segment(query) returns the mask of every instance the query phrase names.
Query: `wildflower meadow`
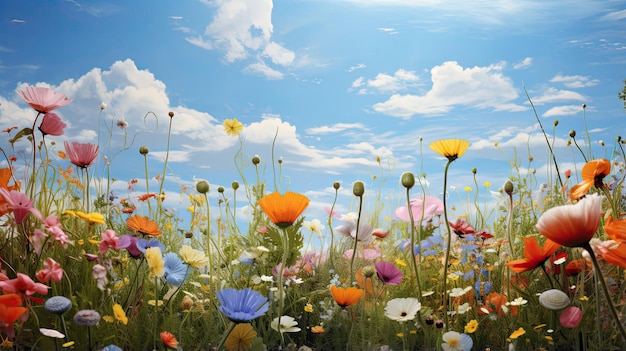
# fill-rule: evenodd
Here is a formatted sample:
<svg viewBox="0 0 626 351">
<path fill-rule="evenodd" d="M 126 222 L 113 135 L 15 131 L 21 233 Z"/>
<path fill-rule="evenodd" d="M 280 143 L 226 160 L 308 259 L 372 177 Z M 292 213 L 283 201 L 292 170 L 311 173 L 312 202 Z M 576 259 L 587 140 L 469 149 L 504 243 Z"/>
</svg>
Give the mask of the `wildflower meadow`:
<svg viewBox="0 0 626 351">
<path fill-rule="evenodd" d="M 390 185 L 399 189 L 395 204 L 384 203 L 375 184 L 355 179 L 352 185 L 334 182 L 335 202 L 327 204 L 326 218 L 309 218 L 305 215 L 311 199 L 301 193 L 283 190 L 276 179 L 268 181 L 263 172 L 268 161 L 255 156 L 234 155 L 232 192 L 198 178 L 194 187 L 181 189 L 192 201 L 190 218 L 182 219 L 164 208 L 164 179 L 170 175 L 166 156 L 163 170 L 148 170 L 149 145 L 125 144 L 120 152 L 133 153 L 146 174 L 145 180 L 128 179 L 128 186 L 145 192 L 136 199 L 113 193 L 109 187 L 115 177 L 115 156 L 104 152 L 100 143 L 112 132 L 103 130 L 96 143 L 57 142 L 67 124 L 55 113 L 73 100 L 48 88 L 31 86 L 17 92 L 33 110 L 33 119 L 1 133 L 13 148 L 1 150 L 5 167 L 0 169 L 0 348 L 10 350 L 401 350 L 487 351 L 495 350 L 626 350 L 626 278 L 626 204 L 622 188 L 626 173 L 622 138 L 617 136 L 609 157 L 596 157 L 573 129 L 569 134 L 575 169 L 562 169 L 547 136 L 545 151 L 551 162 L 547 183 L 540 187 L 533 172 L 523 172 L 519 160 L 510 160 L 510 179 L 496 187 L 497 205 L 487 206 L 469 199 L 453 204 L 447 194 L 449 172 L 470 148 L 470 143 L 455 135 L 443 140 L 423 140 L 428 147 L 441 156 L 444 189 L 431 189 L 422 176 L 406 171 Z M 223 121 L 224 132 L 236 139 L 245 126 L 235 118 Z M 243 203 L 250 207 L 248 219 L 238 218 L 236 208 Z M 340 214 L 335 208 L 337 201 L 352 203 L 350 212 Z M 254 179 L 241 172 L 241 161 L 254 168 Z M 159 116 L 160 120 L 175 124 L 175 111 Z M 384 219 L 380 209 L 393 205 L 393 218 Z M 122 117 L 114 127 L 124 133 L 127 124 Z M 339 189 L 350 187 L 351 198 L 341 198 Z M 158 188 L 146 180 L 156 172 Z M 269 167 L 280 167 L 281 159 L 269 161 Z M 209 201 L 209 193 L 218 194 L 218 201 Z M 18 155 L 17 147 L 30 151 Z"/>
</svg>

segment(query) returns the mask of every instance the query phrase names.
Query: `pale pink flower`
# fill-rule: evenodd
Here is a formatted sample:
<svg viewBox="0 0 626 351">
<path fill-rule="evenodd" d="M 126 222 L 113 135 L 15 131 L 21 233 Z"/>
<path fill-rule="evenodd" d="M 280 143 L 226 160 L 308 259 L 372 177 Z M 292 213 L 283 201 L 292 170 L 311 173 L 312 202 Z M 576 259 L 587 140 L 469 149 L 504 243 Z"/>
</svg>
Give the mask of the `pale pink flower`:
<svg viewBox="0 0 626 351">
<path fill-rule="evenodd" d="M 41 230 L 39 229 L 34 229 L 33 233 L 34 234 L 30 236 L 30 241 L 32 242 L 34 249 L 37 254 L 41 254 L 42 247 L 42 243 L 47 236 L 47 234 Z"/>
<path fill-rule="evenodd" d="M 56 113 L 49 112 L 44 115 L 41 123 L 39 129 L 43 135 L 60 136 L 64 134 L 64 128 L 67 126 Z"/>
<path fill-rule="evenodd" d="M 51 89 L 44 87 L 35 87 L 27 86 L 24 91 L 18 90 L 17 92 L 32 108 L 41 113 L 45 113 L 66 105 L 70 103 L 73 99 L 68 98 L 64 95 L 59 93 L 54 93 Z"/>
<path fill-rule="evenodd" d="M 72 163 L 78 167 L 85 168 L 92 164 L 96 157 L 98 153 L 99 149 L 97 145 L 88 143 L 84 143 L 72 142 L 71 144 L 66 141 L 64 143 L 66 152 Z"/>
<path fill-rule="evenodd" d="M 362 250 L 358 249 L 356 255 L 357 258 L 363 258 L 366 260 L 375 260 L 381 257 L 382 255 L 381 250 L 379 249 L 370 248 L 366 248 Z M 343 257 L 347 259 L 351 259 L 353 254 L 353 249 L 349 249 L 344 252 Z"/>
<path fill-rule="evenodd" d="M 93 276 L 96 281 L 97 285 L 98 288 L 103 291 L 104 290 L 107 283 L 108 283 L 107 272 L 106 268 L 103 265 L 97 264 L 93 266 L 92 271 Z"/>
<path fill-rule="evenodd" d="M 562 311 L 559 320 L 561 325 L 566 328 L 574 328 L 579 324 L 582 319 L 583 314 L 580 308 L 573 306 L 571 306 Z"/>
<path fill-rule="evenodd" d="M 119 237 L 117 237 L 115 231 L 108 229 L 103 232 L 101 236 L 101 240 L 99 246 L 99 250 L 100 254 L 102 254 L 106 252 L 109 248 L 111 248 L 115 250 L 119 250 Z"/>
<path fill-rule="evenodd" d="M 423 198 L 421 197 L 410 200 L 412 215 L 415 223 L 419 223 L 423 220 L 428 220 L 437 215 L 442 215 L 444 210 L 442 201 L 436 197 L 427 195 Z M 410 222 L 410 218 L 407 206 L 400 206 L 395 211 L 395 215 L 402 220 L 406 222 Z"/>
<path fill-rule="evenodd" d="M 53 259 L 49 257 L 43 264 L 45 268 L 41 270 L 36 273 L 37 279 L 43 283 L 47 283 L 51 280 L 58 283 L 62 280 L 63 274 L 63 270 L 60 264 Z"/>
<path fill-rule="evenodd" d="M 17 224 L 21 224 L 25 218 L 29 214 L 27 213 L 33 212 L 33 201 L 25 194 L 18 191 L 12 190 L 10 192 L 4 188 L 0 188 L 0 195 L 2 195 L 8 203 L 8 209 L 12 211 L 14 215 L 15 221 Z"/>
<path fill-rule="evenodd" d="M 66 248 L 68 243 L 73 244 L 73 241 L 70 241 L 68 235 L 63 231 L 61 223 L 57 217 L 58 216 L 50 215 L 41 221 L 45 224 L 44 225 L 46 230 L 54 237 L 56 241 L 58 241 L 63 248 Z M 37 217 L 41 219 L 41 214 Z"/>
<path fill-rule="evenodd" d="M 30 296 L 36 293 L 38 293 L 42 295 L 46 295 L 48 291 L 48 286 L 40 283 L 35 283 L 28 275 L 21 273 L 17 273 L 17 277 L 13 279 L 2 281 L 0 281 L 0 288 L 4 294 L 15 293 L 21 293 Z"/>
</svg>

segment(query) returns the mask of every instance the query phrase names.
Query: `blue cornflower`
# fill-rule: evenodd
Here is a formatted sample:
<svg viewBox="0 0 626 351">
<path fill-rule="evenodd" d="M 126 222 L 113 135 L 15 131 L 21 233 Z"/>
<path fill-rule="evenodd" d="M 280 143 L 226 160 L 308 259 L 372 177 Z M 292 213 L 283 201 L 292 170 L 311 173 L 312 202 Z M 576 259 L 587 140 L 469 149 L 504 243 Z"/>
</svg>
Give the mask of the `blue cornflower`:
<svg viewBox="0 0 626 351">
<path fill-rule="evenodd" d="M 175 286 L 180 286 L 185 279 L 187 278 L 188 274 L 188 266 L 184 264 L 176 253 L 169 252 L 164 255 L 163 258 L 165 262 L 164 269 L 164 276 L 168 284 Z"/>
<path fill-rule="evenodd" d="M 158 240 L 154 238 L 151 238 L 147 240 L 142 238 L 137 240 L 136 245 L 138 250 L 142 252 L 144 255 L 146 252 L 147 248 L 154 247 L 158 247 L 161 249 L 161 253 L 165 251 L 165 247 L 163 243 L 162 243 Z"/>
<path fill-rule="evenodd" d="M 227 316 L 232 322 L 239 323 L 245 323 L 264 315 L 268 310 L 268 299 L 258 292 L 247 288 L 240 290 L 229 288 L 218 291 L 216 294 L 221 304 L 218 309 Z"/>
</svg>

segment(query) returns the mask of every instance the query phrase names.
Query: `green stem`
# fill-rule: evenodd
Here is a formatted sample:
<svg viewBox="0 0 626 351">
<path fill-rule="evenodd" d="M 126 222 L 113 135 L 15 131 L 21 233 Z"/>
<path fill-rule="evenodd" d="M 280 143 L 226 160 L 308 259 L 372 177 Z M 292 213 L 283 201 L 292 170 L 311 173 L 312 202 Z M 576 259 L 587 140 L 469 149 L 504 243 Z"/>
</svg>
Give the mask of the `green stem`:
<svg viewBox="0 0 626 351">
<path fill-rule="evenodd" d="M 220 351 L 224 345 L 225 342 L 227 338 L 230 334 L 236 325 L 234 322 L 230 322 L 229 326 L 228 326 L 223 335 L 216 349 L 216 351 Z"/>
<path fill-rule="evenodd" d="M 447 230 L 447 239 L 445 256 L 444 260 L 443 283 L 443 300 L 442 302 L 444 314 L 444 325 L 447 329 L 448 325 L 448 306 L 447 301 L 448 297 L 447 288 L 447 281 L 448 267 L 451 248 L 451 239 L 452 239 L 450 226 L 447 213 L 447 198 L 446 194 L 447 184 L 447 178 L 448 170 L 452 160 L 448 159 L 444 172 L 444 187 L 443 196 L 444 218 L 446 224 Z"/>
<path fill-rule="evenodd" d="M 407 204 L 408 212 L 410 220 L 411 239 L 410 254 L 412 258 L 412 265 L 416 279 L 416 284 L 418 293 L 416 298 L 421 299 L 422 293 L 420 278 L 419 270 L 415 253 L 414 249 L 415 247 L 415 223 L 413 215 L 412 210 L 410 199 L 410 188 L 407 188 L 406 191 Z M 420 223 L 420 236 L 418 239 L 420 243 L 420 247 L 419 258 L 421 262 L 421 221 Z M 423 220 L 425 207 L 423 202 L 422 207 L 422 213 L 421 217 Z"/>
<path fill-rule="evenodd" d="M 350 266 L 350 285 L 348 286 L 352 286 L 352 282 L 354 278 L 354 263 L 356 255 L 358 240 L 359 229 L 360 223 L 363 198 L 362 196 L 358 196 L 359 198 L 359 205 L 356 226 L 355 231 L 355 235 L 353 249 Z"/>
</svg>

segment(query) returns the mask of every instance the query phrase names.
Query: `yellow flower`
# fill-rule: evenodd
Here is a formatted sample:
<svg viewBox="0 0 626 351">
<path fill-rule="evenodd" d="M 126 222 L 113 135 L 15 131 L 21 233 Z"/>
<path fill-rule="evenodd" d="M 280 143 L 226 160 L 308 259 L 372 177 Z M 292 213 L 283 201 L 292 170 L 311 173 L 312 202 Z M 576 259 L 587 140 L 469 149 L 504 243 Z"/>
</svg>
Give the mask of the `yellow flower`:
<svg viewBox="0 0 626 351">
<path fill-rule="evenodd" d="M 470 333 L 474 333 L 477 329 L 479 324 L 477 320 L 476 319 L 472 319 L 474 320 L 470 320 L 465 326 L 464 329 L 465 333 L 472 334 Z"/>
<path fill-rule="evenodd" d="M 470 145 L 468 141 L 460 139 L 443 139 L 430 143 L 429 146 L 432 150 L 441 155 L 447 158 L 450 162 L 455 160 L 463 155 Z"/>
<path fill-rule="evenodd" d="M 309 303 L 307 303 L 304 307 L 304 311 L 309 313 L 313 312 L 313 305 Z"/>
<path fill-rule="evenodd" d="M 74 215 L 86 221 L 91 224 L 104 224 L 104 217 L 102 214 L 95 212 L 85 213 L 81 211 L 68 211 L 70 210 L 63 212 L 69 214 Z"/>
<path fill-rule="evenodd" d="M 120 321 L 125 325 L 127 325 L 128 321 L 128 319 L 126 315 L 124 310 L 120 304 L 114 304 L 113 306 L 113 310 L 115 318 Z"/>
<path fill-rule="evenodd" d="M 228 336 L 224 344 L 226 350 L 231 351 L 248 350 L 253 340 L 257 335 L 250 323 L 238 323 L 234 328 Z"/>
<path fill-rule="evenodd" d="M 325 332 L 323 327 L 319 325 L 311 327 L 311 332 L 315 334 L 323 334 Z"/>
<path fill-rule="evenodd" d="M 488 188 L 489 187 L 491 186 L 491 183 L 487 181 L 486 180 L 483 184 L 484 186 Z"/>
<path fill-rule="evenodd" d="M 397 266 L 406 267 L 407 265 L 405 261 L 401 259 L 397 259 L 396 258 L 395 263 Z"/>
<path fill-rule="evenodd" d="M 145 254 L 146 262 L 147 260 L 152 275 L 159 277 L 162 277 L 164 274 L 164 268 L 165 262 L 162 256 L 161 249 L 158 247 L 151 247 L 146 250 Z"/>
<path fill-rule="evenodd" d="M 184 262 L 189 265 L 198 268 L 205 266 L 209 261 L 208 257 L 203 252 L 193 248 L 188 245 L 182 245 L 179 253 L 183 261 Z"/>
<path fill-rule="evenodd" d="M 514 331 L 509 337 L 511 339 L 516 339 L 521 336 L 525 334 L 526 332 L 521 326 L 520 328 Z"/>
<path fill-rule="evenodd" d="M 243 128 L 243 124 L 240 122 L 235 118 L 231 119 L 225 119 L 223 123 L 223 126 L 227 135 L 232 136 L 238 136 Z"/>
<path fill-rule="evenodd" d="M 464 191 L 468 192 L 472 192 L 473 189 L 469 186 L 465 186 L 464 189 Z"/>
</svg>

